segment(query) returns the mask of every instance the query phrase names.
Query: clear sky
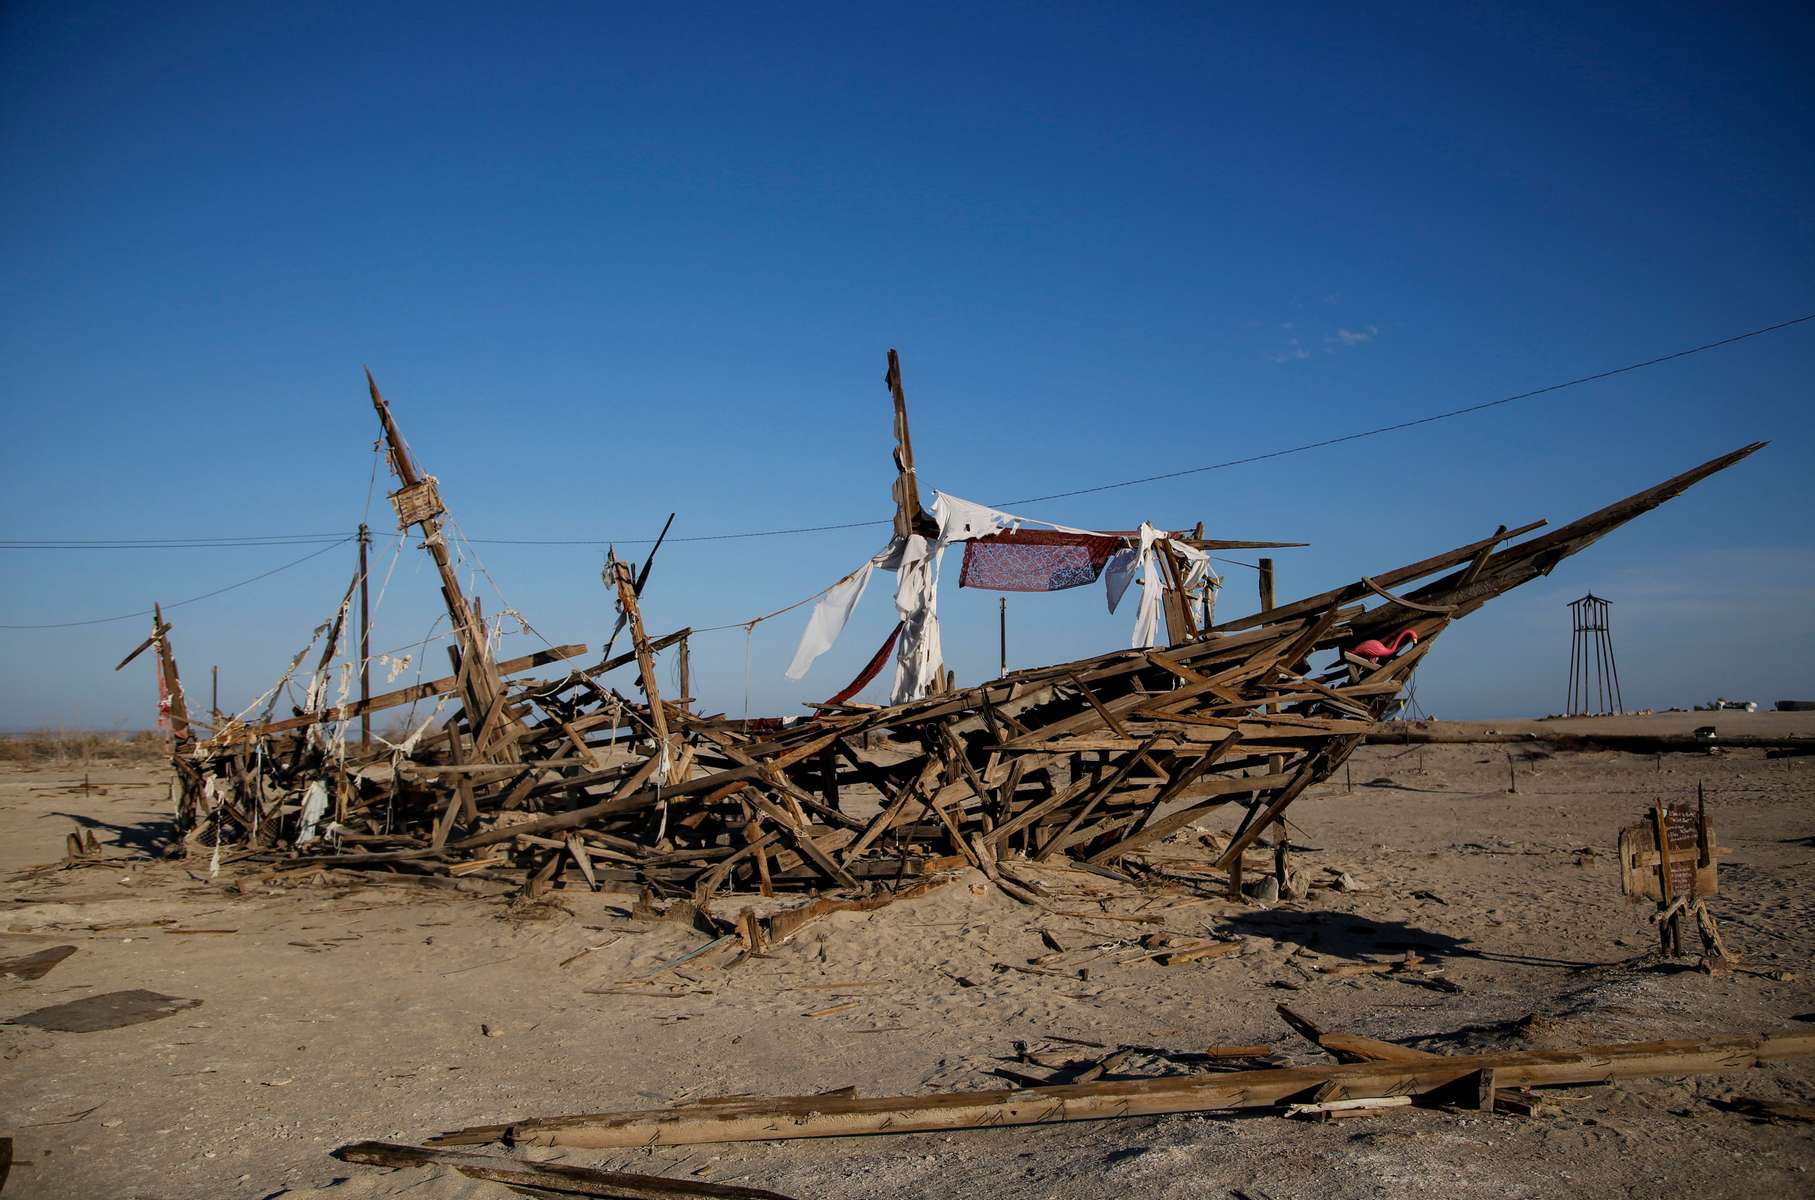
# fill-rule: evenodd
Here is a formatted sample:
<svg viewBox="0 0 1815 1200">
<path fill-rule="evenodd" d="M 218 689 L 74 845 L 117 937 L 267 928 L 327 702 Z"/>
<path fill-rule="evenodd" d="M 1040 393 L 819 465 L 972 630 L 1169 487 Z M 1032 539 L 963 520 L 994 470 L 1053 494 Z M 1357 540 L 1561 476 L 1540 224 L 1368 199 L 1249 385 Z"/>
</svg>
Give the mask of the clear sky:
<svg viewBox="0 0 1815 1200">
<path fill-rule="evenodd" d="M 376 432 L 360 369 L 369 363 L 467 535 L 486 539 L 649 539 L 674 509 L 676 538 L 889 518 L 887 347 L 901 349 L 922 481 L 989 504 L 1212 463 L 1503 396 L 1815 312 L 1815 10 L 1806 5 L 1223 6 L 154 5 L 13 1 L 0 7 L 0 388 L 5 406 L 0 539 L 337 535 L 367 516 Z M 1815 696 L 1815 535 L 1810 532 L 1815 322 L 1676 363 L 1347 446 L 1038 505 L 1028 514 L 1095 528 L 1204 521 L 1212 536 L 1312 541 L 1278 555 L 1282 598 L 1347 582 L 1539 515 L 1561 522 L 1756 438 L 1772 446 L 1452 629 L 1419 675 L 1419 701 L 1440 717 L 1556 712 L 1564 702 L 1569 600 L 1589 589 L 1609 598 L 1628 705 Z M 197 596 L 332 543 L 198 549 L 0 550 L 0 625 L 85 621 Z M 885 528 L 672 544 L 658 558 L 645 604 L 651 631 L 737 622 L 810 595 L 881 547 Z M 204 706 L 210 664 L 232 708 L 261 692 L 337 602 L 353 565 L 351 545 L 169 615 L 189 694 Z M 140 619 L 62 629 L 0 631 L 0 728 L 146 726 L 153 702 L 148 663 L 111 670 L 149 626 Z M 692 658 L 706 709 L 791 712 L 843 685 L 893 624 L 885 588 L 875 588 L 840 644 L 798 685 L 781 677 L 806 614 L 698 637 Z M 600 547 L 476 544 L 487 611 L 514 605 L 550 640 L 600 643 L 611 624 Z M 1035 665 L 1125 646 L 1132 618 L 1089 590 L 1009 599 L 1011 665 Z M 995 595 L 957 590 L 954 569 L 942 597 L 948 662 L 967 682 L 995 673 Z M 422 639 L 439 605 L 423 553 L 406 545 L 376 614 L 375 649 Z M 1254 573 L 1226 562 L 1225 616 L 1253 608 Z M 395 544 L 381 477 L 370 513 L 382 572 Z"/>
</svg>

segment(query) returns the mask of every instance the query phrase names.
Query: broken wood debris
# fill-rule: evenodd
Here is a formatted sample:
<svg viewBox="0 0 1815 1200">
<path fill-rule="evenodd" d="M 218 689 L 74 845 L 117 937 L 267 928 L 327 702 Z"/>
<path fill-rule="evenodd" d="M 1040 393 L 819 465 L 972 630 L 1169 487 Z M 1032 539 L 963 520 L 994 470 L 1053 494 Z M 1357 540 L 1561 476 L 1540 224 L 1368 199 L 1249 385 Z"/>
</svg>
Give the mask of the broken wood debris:
<svg viewBox="0 0 1815 1200">
<path fill-rule="evenodd" d="M 654 557 L 638 573 L 612 556 L 604 579 L 631 650 L 578 669 L 581 644 L 500 661 L 477 601 L 464 594 L 445 539 L 452 526 L 438 482 L 415 461 L 388 403 L 367 379 L 398 490 L 391 494 L 400 529 L 415 531 L 435 564 L 452 633 L 449 676 L 382 695 L 328 704 L 328 676 L 355 588 L 324 626 L 325 647 L 305 702 L 289 717 L 274 716 L 281 679 L 261 717 L 224 718 L 203 738 L 182 700 L 169 624 L 158 610 L 143 646 L 156 649 L 187 851 L 211 856 L 211 874 L 230 854 L 460 881 L 514 881 L 534 896 L 556 886 L 652 890 L 691 902 L 723 934 L 733 923 L 709 917 L 715 899 L 728 891 L 824 893 L 796 918 L 779 913 L 739 934 L 750 954 L 783 941 L 824 905 L 887 896 L 955 866 L 978 866 L 999 890 L 1025 904 L 1051 907 L 1052 893 L 1015 864 L 1068 865 L 1128 881 L 1117 865 L 1143 847 L 1230 808 L 1241 818 L 1214 865 L 1230 875 L 1289 807 L 1375 733 L 1438 636 L 1453 622 L 1760 447 L 1745 446 L 1556 530 L 1520 542 L 1540 521 L 1234 621 L 1199 627 L 1173 561 L 1165 573 L 1168 647 L 1119 651 L 958 688 L 944 681 L 927 697 L 881 707 L 826 703 L 800 719 L 748 721 L 701 713 L 695 697 L 664 698 L 654 656 L 670 643 L 687 653 L 689 630 L 652 638 L 640 598 Z M 927 517 L 914 486 L 899 366 L 891 351 L 889 385 L 896 411 L 898 527 L 922 533 Z M 398 744 L 347 741 L 350 723 L 372 712 L 431 699 L 437 708 Z M 1349 649 L 1410 630 L 1416 642 L 1397 657 L 1363 658 Z M 640 699 L 602 683 L 606 671 L 635 663 Z M 547 680 L 513 676 L 559 663 L 567 673 Z"/>
</svg>

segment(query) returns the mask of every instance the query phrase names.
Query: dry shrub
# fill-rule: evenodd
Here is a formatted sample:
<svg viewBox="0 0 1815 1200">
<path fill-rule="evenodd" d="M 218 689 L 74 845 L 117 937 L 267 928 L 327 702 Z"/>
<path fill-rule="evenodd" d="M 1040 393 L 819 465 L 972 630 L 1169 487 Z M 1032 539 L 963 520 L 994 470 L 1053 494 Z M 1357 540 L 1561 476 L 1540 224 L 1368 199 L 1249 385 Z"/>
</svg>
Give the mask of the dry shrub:
<svg viewBox="0 0 1815 1200">
<path fill-rule="evenodd" d="M 37 730 L 15 734 L 0 734 L 0 762 L 35 765 L 80 766 L 101 763 L 155 761 L 168 756 L 168 740 L 157 731 L 106 732 L 59 730 Z"/>
</svg>

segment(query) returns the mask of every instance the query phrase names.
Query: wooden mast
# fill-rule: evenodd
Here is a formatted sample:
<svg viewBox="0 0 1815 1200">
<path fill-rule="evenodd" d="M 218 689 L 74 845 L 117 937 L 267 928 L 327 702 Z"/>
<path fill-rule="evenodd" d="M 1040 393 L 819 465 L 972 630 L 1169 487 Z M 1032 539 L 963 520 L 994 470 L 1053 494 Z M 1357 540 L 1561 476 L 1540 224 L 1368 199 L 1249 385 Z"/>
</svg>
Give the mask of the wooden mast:
<svg viewBox="0 0 1815 1200">
<path fill-rule="evenodd" d="M 489 653 L 483 629 L 460 586 L 443 538 L 440 517 L 445 511 L 433 479 L 421 474 L 369 369 L 366 373 L 371 398 L 384 430 L 391 465 L 402 485 L 391 497 L 402 528 L 418 527 L 439 575 L 445 603 L 457 639 L 460 658 L 460 691 L 478 754 L 488 762 L 518 761 L 513 736 L 481 736 L 501 727 L 492 712 L 502 702 L 503 684 Z M 501 726 L 507 730 L 515 721 Z"/>
<path fill-rule="evenodd" d="M 177 666 L 168 636 L 171 627 L 163 621 L 160 605 L 154 602 L 152 643 L 158 655 L 160 682 L 163 693 L 159 700 L 167 705 L 170 732 L 174 742 L 183 743 L 192 738 L 186 701 L 181 685 Z"/>
<path fill-rule="evenodd" d="M 930 538 L 938 535 L 938 525 L 922 506 L 919 496 L 898 355 L 892 347 L 887 353 L 887 368 L 885 382 L 891 393 L 894 407 L 894 431 L 896 443 L 893 457 L 898 474 L 891 490 L 897 506 L 894 522 L 896 536 L 905 537 L 914 532 Z"/>
</svg>

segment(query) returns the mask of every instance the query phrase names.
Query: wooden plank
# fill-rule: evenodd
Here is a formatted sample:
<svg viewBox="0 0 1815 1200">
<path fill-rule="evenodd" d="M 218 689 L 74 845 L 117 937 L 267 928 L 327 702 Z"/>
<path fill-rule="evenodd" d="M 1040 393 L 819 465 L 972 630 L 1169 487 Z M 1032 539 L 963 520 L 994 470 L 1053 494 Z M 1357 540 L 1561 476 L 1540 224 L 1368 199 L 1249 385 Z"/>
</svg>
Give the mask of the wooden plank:
<svg viewBox="0 0 1815 1200">
<path fill-rule="evenodd" d="M 464 851 L 509 840 L 520 834 L 536 834 L 574 828 L 591 823 L 602 817 L 636 810 L 657 802 L 655 788 L 640 787 L 635 790 L 616 794 L 604 801 L 563 813 L 550 815 L 471 836 L 449 845 L 450 851 Z M 744 784 L 758 776 L 754 768 L 739 768 L 733 771 L 687 781 L 660 789 L 662 799 L 706 793 L 730 783 Z M 650 759 L 643 765 L 652 772 L 655 759 Z"/>
<path fill-rule="evenodd" d="M 1571 1051 L 1526 1051 L 1438 1057 L 1427 1061 L 1265 1069 L 1017 1089 L 951 1092 L 872 1098 L 766 1098 L 713 1105 L 535 1119 L 448 1134 L 434 1141 L 453 1143 L 472 1135 L 508 1138 L 513 1144 L 608 1148 L 827 1137 L 1041 1124 L 1170 1113 L 1231 1110 L 1279 1105 L 1330 1084 L 1345 1098 L 1428 1094 L 1492 1068 L 1497 1087 L 1510 1088 L 1604 1082 L 1611 1079 L 1725 1073 L 1785 1059 L 1815 1056 L 1815 1034 L 1792 1034 L 1773 1037 L 1735 1037 L 1590 1046 Z"/>
<path fill-rule="evenodd" d="M 1129 754 L 1113 773 L 1093 788 L 1060 831 L 1047 841 L 1034 857 L 1034 861 L 1045 862 L 1107 795 L 1120 787 L 1138 762 L 1147 759 L 1147 751 L 1151 749 L 1156 739 L 1150 738 L 1141 744 L 1140 748 Z"/>
<path fill-rule="evenodd" d="M 1467 561 L 1484 549 L 1490 549 L 1497 544 L 1543 527 L 1548 522 L 1540 520 L 1372 577 L 1381 586 L 1391 587 Z M 1368 589 L 1359 582 L 1214 626 L 1212 632 L 1237 631 L 1298 616 L 1335 604 L 1350 603 L 1368 593 Z"/>
<path fill-rule="evenodd" d="M 459 683 L 458 676 L 447 676 L 407 688 L 373 697 L 365 702 L 355 701 L 325 709 L 321 712 L 249 727 L 244 730 L 244 736 L 259 737 L 329 721 L 337 721 L 414 702 L 429 697 L 453 691 Z M 494 668 L 501 674 L 508 675 L 584 654 L 587 648 L 584 644 L 570 644 L 496 663 Z"/>
<path fill-rule="evenodd" d="M 370 1141 L 339 1147 L 333 1156 L 349 1163 L 393 1168 L 423 1165 L 449 1167 L 468 1177 L 520 1189 L 533 1189 L 532 1194 L 637 1198 L 709 1198 L 713 1200 L 789 1200 L 784 1196 L 767 1190 L 681 1178 L 621 1172 L 557 1163 L 539 1163 L 438 1148 Z"/>
<path fill-rule="evenodd" d="M 1275 795 L 1263 812 L 1235 837 L 1215 865 L 1224 869 L 1264 833 L 1268 825 L 1277 820 L 1286 807 L 1314 782 L 1325 764 L 1342 762 L 1361 740 L 1360 734 L 1336 739 L 1334 747 L 1327 747 L 1313 754 L 1298 770 L 1293 781 Z"/>
<path fill-rule="evenodd" d="M 1275 1007 L 1280 1017 L 1299 1034 L 1345 1063 L 1370 1062 L 1419 1062 L 1441 1057 L 1430 1053 L 1356 1034 L 1326 1030 L 1281 1003 Z"/>
<path fill-rule="evenodd" d="M 675 782 L 669 759 L 672 753 L 667 722 L 656 675 L 654 655 L 642 621 L 634 583 L 629 565 L 614 558 L 606 566 L 617 594 L 620 610 L 628 622 L 638 665 L 640 682 L 647 698 L 649 714 L 656 742 L 656 757 L 664 762 L 658 769 L 659 783 L 666 784 Z"/>
</svg>

